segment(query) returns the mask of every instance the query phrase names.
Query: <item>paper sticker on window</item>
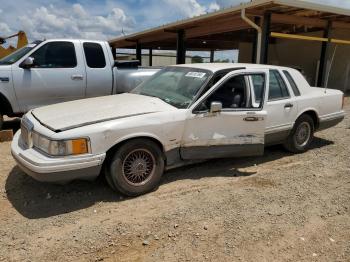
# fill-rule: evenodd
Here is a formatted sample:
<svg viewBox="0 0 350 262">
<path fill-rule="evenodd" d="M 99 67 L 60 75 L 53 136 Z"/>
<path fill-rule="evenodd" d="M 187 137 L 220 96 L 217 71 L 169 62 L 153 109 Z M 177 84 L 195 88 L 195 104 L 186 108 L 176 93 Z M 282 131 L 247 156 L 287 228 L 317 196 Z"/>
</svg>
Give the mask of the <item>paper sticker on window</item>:
<svg viewBox="0 0 350 262">
<path fill-rule="evenodd" d="M 207 73 L 199 72 L 189 72 L 185 75 L 188 77 L 201 78 L 203 78 L 206 74 Z"/>
</svg>

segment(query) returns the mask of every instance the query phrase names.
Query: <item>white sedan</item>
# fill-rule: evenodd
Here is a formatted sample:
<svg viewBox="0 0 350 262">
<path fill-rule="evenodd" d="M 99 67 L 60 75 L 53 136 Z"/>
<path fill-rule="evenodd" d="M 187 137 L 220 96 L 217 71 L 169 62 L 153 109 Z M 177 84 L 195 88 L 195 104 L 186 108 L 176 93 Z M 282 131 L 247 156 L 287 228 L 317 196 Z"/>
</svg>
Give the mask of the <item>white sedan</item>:
<svg viewBox="0 0 350 262">
<path fill-rule="evenodd" d="M 94 179 L 101 174 L 105 175 L 111 187 L 129 196 L 136 196 L 154 190 L 158 185 L 164 170 L 194 161 L 217 158 L 263 155 L 265 145 L 283 144 L 288 151 L 299 153 L 306 151 L 312 141 L 314 132 L 333 126 L 343 120 L 345 114 L 342 108 L 343 96 L 342 91 L 310 87 L 302 75 L 296 70 L 289 68 L 264 65 L 240 64 L 193 64 L 167 67 L 157 73 L 130 93 L 82 100 L 53 105 L 33 110 L 26 114 L 22 121 L 21 130 L 17 132 L 12 144 L 12 153 L 19 166 L 29 175 L 40 181 L 55 182 L 65 182 L 77 179 Z"/>
</svg>

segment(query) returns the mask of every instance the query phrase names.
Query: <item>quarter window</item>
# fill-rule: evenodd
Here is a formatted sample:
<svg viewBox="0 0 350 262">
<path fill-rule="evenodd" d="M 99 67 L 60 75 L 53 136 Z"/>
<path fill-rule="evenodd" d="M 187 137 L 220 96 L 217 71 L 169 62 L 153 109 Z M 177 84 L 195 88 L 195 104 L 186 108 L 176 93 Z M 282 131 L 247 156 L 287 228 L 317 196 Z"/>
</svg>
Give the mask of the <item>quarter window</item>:
<svg viewBox="0 0 350 262">
<path fill-rule="evenodd" d="M 276 100 L 280 99 L 287 98 L 290 96 L 286 85 L 282 78 L 280 74 L 277 70 L 270 70 L 270 74 L 269 81 L 270 79 L 269 90 L 269 100 Z"/>
<path fill-rule="evenodd" d="M 100 44 L 94 43 L 84 43 L 83 46 L 86 59 L 88 67 L 93 68 L 103 68 L 107 65 L 106 64 L 104 53 L 102 48 Z"/>
<path fill-rule="evenodd" d="M 289 72 L 285 70 L 283 72 L 287 79 L 289 83 L 292 88 L 293 92 L 295 96 L 299 96 L 301 95 L 299 90 L 293 78 Z"/>
<path fill-rule="evenodd" d="M 74 45 L 72 42 L 51 42 L 46 44 L 39 49 L 30 56 L 34 59 L 34 68 L 73 68 L 77 66 L 77 62 Z"/>
</svg>

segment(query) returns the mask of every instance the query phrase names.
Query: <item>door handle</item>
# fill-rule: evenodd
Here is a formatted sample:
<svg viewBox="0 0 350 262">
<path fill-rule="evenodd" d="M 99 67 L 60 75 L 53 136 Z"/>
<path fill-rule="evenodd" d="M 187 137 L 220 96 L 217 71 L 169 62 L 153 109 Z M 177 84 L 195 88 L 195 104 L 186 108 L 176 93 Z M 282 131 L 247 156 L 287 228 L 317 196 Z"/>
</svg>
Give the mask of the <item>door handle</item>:
<svg viewBox="0 0 350 262">
<path fill-rule="evenodd" d="M 9 77 L 0 77 L 0 82 L 9 82 Z"/>
<path fill-rule="evenodd" d="M 294 105 L 290 103 L 286 103 L 288 104 L 285 104 L 284 108 L 286 109 L 289 108 L 293 108 Z"/>
<path fill-rule="evenodd" d="M 83 80 L 83 75 L 72 75 L 71 78 L 73 80 Z"/>
<path fill-rule="evenodd" d="M 252 122 L 262 120 L 261 118 L 257 117 L 246 117 L 242 120 Z"/>
</svg>

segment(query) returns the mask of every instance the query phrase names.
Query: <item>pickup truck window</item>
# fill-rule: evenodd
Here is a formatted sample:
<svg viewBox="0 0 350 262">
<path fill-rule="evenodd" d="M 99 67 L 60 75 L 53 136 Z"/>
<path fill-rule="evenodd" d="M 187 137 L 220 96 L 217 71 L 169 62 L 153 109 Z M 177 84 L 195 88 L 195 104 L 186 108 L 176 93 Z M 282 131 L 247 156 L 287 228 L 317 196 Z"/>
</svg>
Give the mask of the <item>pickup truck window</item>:
<svg viewBox="0 0 350 262">
<path fill-rule="evenodd" d="M 92 43 L 85 42 L 83 45 L 85 55 L 88 67 L 93 68 L 104 68 L 106 65 L 105 56 L 101 45 L 96 43 Z"/>
<path fill-rule="evenodd" d="M 35 47 L 35 45 L 31 46 L 27 46 L 23 47 L 22 48 L 7 56 L 1 59 L 0 60 L 0 65 L 10 65 L 16 62 L 20 59 Z"/>
<path fill-rule="evenodd" d="M 77 61 L 76 57 L 75 48 L 72 42 L 65 42 L 61 41 L 59 42 L 50 42 L 46 44 L 41 47 L 30 56 L 34 58 L 34 68 L 73 68 L 77 66 Z"/>
<path fill-rule="evenodd" d="M 277 100 L 286 98 L 290 97 L 287 87 L 283 79 L 280 74 L 277 70 L 270 70 L 270 74 L 269 81 L 270 79 L 269 88 L 269 100 Z"/>
<path fill-rule="evenodd" d="M 148 80 L 143 83 L 131 92 L 134 93 L 149 96 L 156 97 L 180 109 L 188 108 L 195 98 L 198 93 L 211 77 L 212 73 L 203 69 L 184 67 L 167 67 L 161 70 Z"/>
<path fill-rule="evenodd" d="M 283 72 L 287 79 L 290 85 L 291 86 L 295 96 L 299 96 L 301 95 L 299 90 L 293 78 L 289 72 L 285 70 Z"/>
</svg>

